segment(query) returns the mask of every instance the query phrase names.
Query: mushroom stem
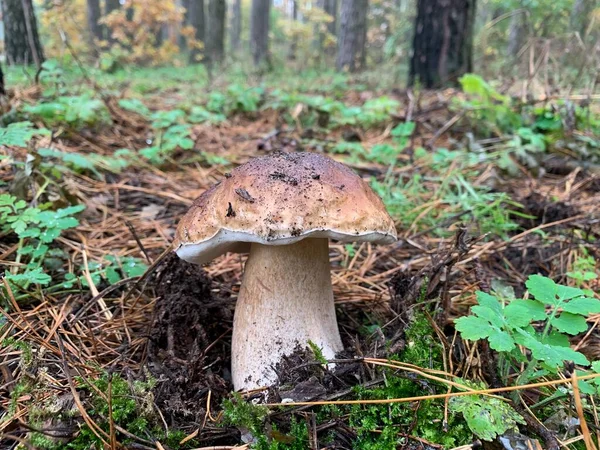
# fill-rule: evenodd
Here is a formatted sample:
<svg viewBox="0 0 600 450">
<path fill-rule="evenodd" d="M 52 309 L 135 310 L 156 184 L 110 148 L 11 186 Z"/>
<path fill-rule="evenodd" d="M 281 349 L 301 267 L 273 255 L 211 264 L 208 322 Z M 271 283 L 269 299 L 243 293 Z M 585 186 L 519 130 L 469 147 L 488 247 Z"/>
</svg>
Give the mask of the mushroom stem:
<svg viewBox="0 0 600 450">
<path fill-rule="evenodd" d="M 325 358 L 331 359 L 343 348 L 337 325 L 332 289 L 327 239 L 305 239 L 295 244 L 279 246 L 269 246 L 253 243 L 247 260 L 235 311 L 232 344 L 232 376 L 235 389 L 251 389 L 270 385 L 278 379 L 273 368 L 281 361 L 282 356 L 291 354 L 299 346 L 305 349 L 309 340 L 320 347 Z"/>
</svg>

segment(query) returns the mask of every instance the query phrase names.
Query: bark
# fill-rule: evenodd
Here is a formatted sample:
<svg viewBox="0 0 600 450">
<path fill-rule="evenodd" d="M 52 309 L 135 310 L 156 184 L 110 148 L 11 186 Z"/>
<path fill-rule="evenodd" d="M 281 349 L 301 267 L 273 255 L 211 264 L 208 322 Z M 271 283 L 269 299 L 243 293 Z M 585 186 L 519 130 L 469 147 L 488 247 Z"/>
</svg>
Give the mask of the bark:
<svg viewBox="0 0 600 450">
<path fill-rule="evenodd" d="M 32 0 L 2 0 L 2 9 L 4 28 L 6 60 L 9 65 L 22 64 L 29 64 L 33 63 L 39 67 L 44 62 L 44 55 L 38 32 L 37 23 L 34 12 Z"/>
<path fill-rule="evenodd" d="M 4 80 L 4 76 L 1 65 L 0 67 L 0 95 L 4 95 L 6 94 Z"/>
<path fill-rule="evenodd" d="M 204 0 L 190 0 L 189 20 L 190 25 L 194 28 L 194 38 L 200 42 L 205 42 L 205 27 L 204 4 Z M 190 62 L 194 63 L 198 62 L 198 58 L 201 53 L 200 49 L 194 47 L 190 52 Z"/>
<path fill-rule="evenodd" d="M 444 86 L 456 82 L 459 77 L 473 69 L 473 29 L 475 14 L 476 0 L 417 0 L 417 14 L 413 44 L 413 53 L 410 65 L 409 84 L 413 84 L 418 81 L 426 88 L 432 88 Z"/>
<path fill-rule="evenodd" d="M 119 0 L 105 0 L 105 16 L 109 15 L 114 11 L 118 10 L 121 6 Z M 112 31 L 109 27 L 105 27 L 105 36 L 109 43 L 111 44 L 115 42 L 115 40 L 112 36 Z"/>
<path fill-rule="evenodd" d="M 288 56 L 288 60 L 293 61 L 296 59 L 297 47 L 298 44 L 296 36 L 292 36 Z M 291 19 L 294 21 L 298 21 L 298 4 L 297 0 L 292 0 L 292 15 Z"/>
<path fill-rule="evenodd" d="M 231 47 L 232 51 L 236 52 L 240 49 L 241 35 L 241 21 L 242 17 L 241 8 L 241 0 L 233 0 L 231 20 L 230 29 L 230 33 Z"/>
<path fill-rule="evenodd" d="M 576 0 L 570 17 L 570 26 L 573 31 L 578 32 L 581 36 L 585 36 L 587 29 L 589 25 L 592 11 L 596 8 L 597 0 Z"/>
<path fill-rule="evenodd" d="M 334 36 L 336 36 L 337 17 L 338 1 L 336 0 L 324 0 L 323 8 L 326 13 L 331 16 L 333 20 L 327 24 L 327 31 Z"/>
<path fill-rule="evenodd" d="M 188 26 L 190 22 L 190 4 L 191 0 L 182 0 L 181 5 L 185 10 L 181 25 L 182 28 Z M 180 49 L 186 49 L 186 38 L 179 32 L 178 42 Z"/>
<path fill-rule="evenodd" d="M 510 57 L 516 57 L 525 44 L 527 37 L 527 17 L 524 11 L 515 14 L 511 17 L 509 27 L 509 38 L 507 52 Z"/>
<path fill-rule="evenodd" d="M 271 0 L 252 0 L 251 17 L 251 52 L 255 66 L 261 66 L 269 63 L 269 38 L 268 40 L 269 29 Z"/>
<path fill-rule="evenodd" d="M 337 7 L 337 0 L 319 0 L 316 5 L 320 8 L 332 18 L 332 21 L 327 23 L 326 28 L 327 33 L 336 36 Z M 323 50 L 325 38 L 325 33 L 319 31 L 319 42 L 318 40 L 319 59 Z M 331 55 L 333 49 L 331 46 L 326 49 L 325 54 Z"/>
<path fill-rule="evenodd" d="M 366 56 L 365 48 L 366 44 L 366 18 L 368 6 L 368 0 L 346 0 L 342 2 L 340 23 L 337 65 L 337 70 L 348 70 L 353 72 L 360 68 L 364 68 Z"/>
<path fill-rule="evenodd" d="M 207 35 L 206 44 L 206 55 L 210 63 L 219 63 L 223 61 L 224 57 L 225 22 L 226 10 L 226 4 L 225 0 L 209 0 L 208 9 Z"/>
<path fill-rule="evenodd" d="M 101 24 L 99 22 L 101 14 L 100 0 L 87 0 L 87 20 L 90 43 L 91 49 L 97 50 L 96 45 L 96 40 L 102 40 L 103 36 Z"/>
<path fill-rule="evenodd" d="M 114 11 L 120 9 L 121 5 L 119 0 L 105 0 L 105 15 L 108 15 Z"/>
</svg>

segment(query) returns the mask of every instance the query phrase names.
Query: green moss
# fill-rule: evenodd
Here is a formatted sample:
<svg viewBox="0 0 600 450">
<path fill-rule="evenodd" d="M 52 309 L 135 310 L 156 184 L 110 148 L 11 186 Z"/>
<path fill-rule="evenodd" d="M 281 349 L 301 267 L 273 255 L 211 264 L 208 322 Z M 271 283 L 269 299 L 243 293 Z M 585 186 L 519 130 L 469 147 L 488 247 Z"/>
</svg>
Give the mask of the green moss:
<svg viewBox="0 0 600 450">
<path fill-rule="evenodd" d="M 223 405 L 223 410 L 224 424 L 234 426 L 242 430 L 248 430 L 254 438 L 255 442 L 252 446 L 253 449 L 262 450 L 303 450 L 308 448 L 308 430 L 304 421 L 292 416 L 289 426 L 289 431 L 279 430 L 275 424 L 267 424 L 267 419 L 269 411 L 266 407 L 247 403 L 239 394 L 234 393 L 232 398 L 224 400 Z"/>
<path fill-rule="evenodd" d="M 354 448 L 362 450 L 385 448 L 393 448 L 404 443 L 404 438 L 398 433 L 410 433 L 434 443 L 450 447 L 469 443 L 473 437 L 461 415 L 452 415 L 448 417 L 447 432 L 443 428 L 444 410 L 444 400 L 433 400 L 416 403 L 398 403 L 383 405 L 351 405 L 348 418 L 350 426 L 354 428 L 358 435 Z M 435 331 L 424 313 L 416 313 L 405 333 L 407 342 L 405 350 L 394 359 L 424 367 L 443 369 L 442 345 L 436 338 Z M 387 369 L 384 373 L 385 382 L 383 387 L 368 389 L 357 387 L 355 391 L 358 399 L 378 399 L 401 398 L 433 394 L 441 385 L 427 381 L 419 381 L 399 376 Z"/>
</svg>

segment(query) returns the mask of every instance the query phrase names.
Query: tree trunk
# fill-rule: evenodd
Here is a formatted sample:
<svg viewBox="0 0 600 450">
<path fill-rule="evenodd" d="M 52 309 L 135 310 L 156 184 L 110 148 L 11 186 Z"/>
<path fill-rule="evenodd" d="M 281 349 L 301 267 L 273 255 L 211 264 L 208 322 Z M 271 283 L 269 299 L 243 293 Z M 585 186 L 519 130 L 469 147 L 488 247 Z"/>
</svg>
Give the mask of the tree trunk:
<svg viewBox="0 0 600 450">
<path fill-rule="evenodd" d="M 510 57 L 515 58 L 518 54 L 525 44 L 527 37 L 527 17 L 525 11 L 520 11 L 511 16 L 509 27 L 509 38 L 507 52 Z"/>
<path fill-rule="evenodd" d="M 297 46 L 298 45 L 297 36 L 292 34 L 288 55 L 288 61 L 292 61 L 296 60 Z M 292 0 L 292 11 L 291 18 L 294 22 L 298 20 L 298 4 L 297 0 Z"/>
<path fill-rule="evenodd" d="M 342 2 L 339 36 L 337 63 L 337 70 L 348 70 L 352 72 L 356 71 L 359 67 L 364 68 L 365 57 L 366 31 L 366 20 L 368 5 L 368 0 L 346 0 Z"/>
<path fill-rule="evenodd" d="M 205 42 L 205 27 L 204 4 L 204 0 L 190 0 L 190 6 L 189 15 L 190 25 L 195 29 L 194 36 L 195 40 L 199 42 Z M 201 53 L 199 48 L 193 48 L 190 52 L 190 63 L 197 63 Z"/>
<path fill-rule="evenodd" d="M 572 30 L 579 33 L 583 37 L 585 36 L 587 29 L 589 25 L 592 11 L 596 8 L 597 0 L 576 0 L 571 13 L 570 20 L 570 26 Z"/>
<path fill-rule="evenodd" d="M 319 61 L 323 53 L 332 56 L 332 51 L 335 53 L 333 46 L 328 46 L 327 49 L 323 50 L 326 34 L 327 33 L 336 36 L 337 5 L 337 0 L 319 0 L 317 3 L 317 7 L 321 8 L 324 12 L 330 16 L 332 20 L 326 24 L 325 33 L 322 28 L 318 29 L 318 41 Z"/>
<path fill-rule="evenodd" d="M 225 0 L 209 0 L 208 11 L 207 33 L 206 46 L 206 55 L 210 63 L 221 63 L 224 58 L 225 21 L 226 11 L 226 4 Z"/>
<path fill-rule="evenodd" d="M 105 16 L 109 15 L 114 11 L 120 9 L 121 5 L 119 0 L 105 0 Z M 105 36 L 109 43 L 112 44 L 116 41 L 112 36 L 112 31 L 109 27 L 105 27 Z"/>
<path fill-rule="evenodd" d="M 4 76 L 1 65 L 0 67 L 0 95 L 4 95 L 6 94 L 4 80 Z"/>
<path fill-rule="evenodd" d="M 440 87 L 455 82 L 462 75 L 473 70 L 473 29 L 475 14 L 476 0 L 417 0 L 417 14 L 413 44 L 413 53 L 410 65 L 409 84 L 413 84 L 418 81 L 426 88 Z"/>
<path fill-rule="evenodd" d="M 37 66 L 40 67 L 44 60 L 44 55 L 38 32 L 37 23 L 34 12 L 32 0 L 2 0 L 2 8 L 4 28 L 6 58 L 9 65 L 20 64 L 29 64 L 33 63 Z"/>
<path fill-rule="evenodd" d="M 119 0 L 105 0 L 105 15 L 108 15 L 114 11 L 120 9 L 121 5 Z"/>
<path fill-rule="evenodd" d="M 87 20 L 90 44 L 91 48 L 97 53 L 97 49 L 96 40 L 102 40 L 103 36 L 101 24 L 99 22 L 101 14 L 100 0 L 87 0 Z"/>
<path fill-rule="evenodd" d="M 269 38 L 268 40 L 269 29 L 271 0 L 252 0 L 251 17 L 251 52 L 255 66 L 260 66 L 269 62 Z"/>
<path fill-rule="evenodd" d="M 190 22 L 190 6 L 191 0 L 182 0 L 181 5 L 185 10 L 181 25 L 181 28 L 188 26 Z M 178 36 L 178 44 L 181 50 L 186 49 L 186 39 L 184 35 L 180 32 Z"/>
<path fill-rule="evenodd" d="M 231 48 L 233 52 L 237 52 L 240 48 L 241 34 L 241 21 L 242 17 L 241 6 L 241 0 L 233 0 L 231 20 L 230 31 Z"/>
<path fill-rule="evenodd" d="M 336 36 L 337 16 L 338 3 L 337 0 L 324 0 L 323 10 L 330 16 L 331 16 L 333 20 L 327 24 L 327 31 L 334 36 Z"/>
</svg>

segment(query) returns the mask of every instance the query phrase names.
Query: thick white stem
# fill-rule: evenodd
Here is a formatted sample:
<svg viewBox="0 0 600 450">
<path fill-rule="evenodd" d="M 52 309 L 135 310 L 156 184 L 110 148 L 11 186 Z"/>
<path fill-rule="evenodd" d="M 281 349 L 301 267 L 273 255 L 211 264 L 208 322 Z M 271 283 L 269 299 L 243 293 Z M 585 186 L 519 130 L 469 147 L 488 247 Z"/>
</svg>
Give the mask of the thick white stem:
<svg viewBox="0 0 600 450">
<path fill-rule="evenodd" d="M 321 348 L 325 358 L 331 359 L 343 348 L 337 325 L 333 297 L 327 239 L 305 239 L 295 244 L 283 246 L 267 246 L 253 243 L 245 270 L 235 312 L 232 345 L 232 374 L 235 390 L 250 389 L 271 385 L 277 378 L 273 368 L 281 361 L 281 357 L 293 353 L 297 346 L 306 347 L 309 340 Z"/>
</svg>

